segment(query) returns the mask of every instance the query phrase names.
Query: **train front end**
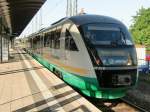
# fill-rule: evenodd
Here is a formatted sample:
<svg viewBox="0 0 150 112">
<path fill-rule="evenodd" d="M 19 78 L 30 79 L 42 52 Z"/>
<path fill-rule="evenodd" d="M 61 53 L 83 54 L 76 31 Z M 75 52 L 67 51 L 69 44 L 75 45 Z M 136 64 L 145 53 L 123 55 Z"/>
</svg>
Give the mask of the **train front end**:
<svg viewBox="0 0 150 112">
<path fill-rule="evenodd" d="M 137 84 L 138 77 L 137 68 L 137 60 L 135 47 L 128 31 L 124 25 L 123 24 L 109 23 L 102 23 L 98 22 L 100 23 L 91 23 L 85 24 L 80 26 L 80 30 L 88 52 L 90 56 L 97 79 L 98 85 L 98 90 L 93 92 L 95 98 L 113 99 L 122 97 L 126 95 L 127 90 L 133 87 Z"/>
</svg>

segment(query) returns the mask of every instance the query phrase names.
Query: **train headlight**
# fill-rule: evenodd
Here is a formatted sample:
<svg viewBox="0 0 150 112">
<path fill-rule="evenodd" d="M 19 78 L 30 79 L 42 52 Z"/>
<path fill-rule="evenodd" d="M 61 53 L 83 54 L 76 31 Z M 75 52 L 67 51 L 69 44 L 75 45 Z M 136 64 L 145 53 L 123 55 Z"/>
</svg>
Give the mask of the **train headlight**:
<svg viewBox="0 0 150 112">
<path fill-rule="evenodd" d="M 130 55 L 128 55 L 128 60 L 127 65 L 132 65 L 132 61 Z"/>
<path fill-rule="evenodd" d="M 100 59 L 96 59 L 95 61 L 97 65 L 103 64 L 102 63 Z"/>
</svg>

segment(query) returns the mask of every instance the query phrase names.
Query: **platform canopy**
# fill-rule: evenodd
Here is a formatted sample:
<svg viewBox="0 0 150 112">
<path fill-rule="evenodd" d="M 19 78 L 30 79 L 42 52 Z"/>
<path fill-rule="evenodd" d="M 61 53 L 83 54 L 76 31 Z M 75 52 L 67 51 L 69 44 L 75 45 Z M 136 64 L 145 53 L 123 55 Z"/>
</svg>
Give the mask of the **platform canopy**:
<svg viewBox="0 0 150 112">
<path fill-rule="evenodd" d="M 20 35 L 20 34 L 29 22 L 39 9 L 46 0 L 0 0 L 0 16 L 4 16 L 7 23 L 7 25 L 10 29 L 12 33 L 12 34 L 16 35 Z"/>
</svg>

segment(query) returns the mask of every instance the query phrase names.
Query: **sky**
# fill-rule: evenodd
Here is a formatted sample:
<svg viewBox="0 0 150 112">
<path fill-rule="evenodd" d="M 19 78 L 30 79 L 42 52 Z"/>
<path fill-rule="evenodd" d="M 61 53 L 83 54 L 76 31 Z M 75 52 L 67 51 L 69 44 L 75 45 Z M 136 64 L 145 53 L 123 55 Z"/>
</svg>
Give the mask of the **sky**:
<svg viewBox="0 0 150 112">
<path fill-rule="evenodd" d="M 138 10 L 142 7 L 146 8 L 150 8 L 150 0 L 78 0 L 78 11 L 79 13 L 81 9 L 84 8 L 85 13 L 90 14 L 95 14 L 109 16 L 117 19 L 121 21 L 129 28 L 133 21 L 132 20 L 132 16 L 135 16 Z M 40 10 L 38 12 L 33 18 L 27 26 L 20 36 L 20 37 L 24 37 L 43 28 L 48 27 L 53 23 L 62 18 L 66 16 L 66 12 L 67 0 L 47 0 Z"/>
</svg>

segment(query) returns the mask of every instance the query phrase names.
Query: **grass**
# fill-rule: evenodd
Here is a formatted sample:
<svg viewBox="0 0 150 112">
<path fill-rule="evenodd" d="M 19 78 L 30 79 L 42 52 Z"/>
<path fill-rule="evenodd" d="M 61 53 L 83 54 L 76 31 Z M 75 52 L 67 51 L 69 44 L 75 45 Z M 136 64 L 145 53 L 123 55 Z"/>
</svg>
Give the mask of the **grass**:
<svg viewBox="0 0 150 112">
<path fill-rule="evenodd" d="M 150 50 L 150 48 L 146 48 L 146 50 Z"/>
</svg>

